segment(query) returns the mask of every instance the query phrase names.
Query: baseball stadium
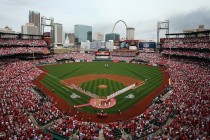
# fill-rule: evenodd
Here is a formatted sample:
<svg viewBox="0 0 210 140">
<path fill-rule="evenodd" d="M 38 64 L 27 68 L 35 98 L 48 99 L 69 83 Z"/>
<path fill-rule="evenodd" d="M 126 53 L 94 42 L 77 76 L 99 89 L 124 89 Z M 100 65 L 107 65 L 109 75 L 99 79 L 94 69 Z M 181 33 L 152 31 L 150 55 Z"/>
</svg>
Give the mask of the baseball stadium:
<svg viewBox="0 0 210 140">
<path fill-rule="evenodd" d="M 178 139 L 182 140 L 193 139 L 200 139 L 205 140 L 210 139 L 210 93 L 210 41 L 209 30 L 199 31 L 191 32 L 172 33 L 166 32 L 165 37 L 159 38 L 159 42 L 145 41 L 130 39 L 120 39 L 106 43 L 101 43 L 98 47 L 87 45 L 87 42 L 81 43 L 80 47 L 76 46 L 59 48 L 51 45 L 52 37 L 45 35 L 0 32 L 0 133 L 0 139 L 5 140 L 17 139 L 18 140 L 49 140 L 53 139 L 58 140 L 135 140 L 150 139 L 155 140 Z M 169 30 L 169 21 L 158 22 L 157 30 L 159 35 L 160 30 L 164 29 Z M 125 23 L 127 30 L 127 26 L 124 21 L 120 20 L 115 23 L 114 28 L 119 21 Z M 163 29 L 162 23 L 165 25 Z"/>
</svg>

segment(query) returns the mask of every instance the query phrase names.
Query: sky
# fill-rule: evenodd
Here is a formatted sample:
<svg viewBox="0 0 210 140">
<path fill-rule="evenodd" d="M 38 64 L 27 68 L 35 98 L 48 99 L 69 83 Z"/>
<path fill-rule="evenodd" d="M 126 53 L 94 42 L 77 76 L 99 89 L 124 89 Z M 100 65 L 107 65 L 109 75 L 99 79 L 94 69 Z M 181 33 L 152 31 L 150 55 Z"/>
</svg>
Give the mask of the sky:
<svg viewBox="0 0 210 140">
<path fill-rule="evenodd" d="M 21 32 L 21 26 L 29 22 L 28 15 L 29 17 L 29 10 L 32 10 L 40 12 L 41 16 L 44 16 L 48 18 L 53 17 L 55 22 L 63 24 L 63 31 L 66 33 L 74 33 L 74 24 L 79 24 L 92 26 L 94 32 L 101 32 L 105 34 L 111 33 L 114 26 L 117 21 L 122 20 L 126 23 L 127 26 L 135 28 L 135 39 L 150 40 L 156 40 L 157 34 L 157 22 L 162 21 L 169 20 L 169 33 L 176 33 L 181 32 L 185 29 L 196 29 L 200 25 L 204 25 L 206 29 L 210 29 L 210 0 L 141 0 L 0 0 L 0 28 L 4 28 L 6 26 L 10 27 L 17 32 Z M 126 28 L 123 22 L 119 22 L 115 27 L 114 32 L 120 34 L 121 38 L 125 37 L 126 32 Z M 160 30 L 160 37 L 165 37 L 165 30 Z M 49 30 L 49 26 L 48 29 L 45 30 Z"/>
</svg>

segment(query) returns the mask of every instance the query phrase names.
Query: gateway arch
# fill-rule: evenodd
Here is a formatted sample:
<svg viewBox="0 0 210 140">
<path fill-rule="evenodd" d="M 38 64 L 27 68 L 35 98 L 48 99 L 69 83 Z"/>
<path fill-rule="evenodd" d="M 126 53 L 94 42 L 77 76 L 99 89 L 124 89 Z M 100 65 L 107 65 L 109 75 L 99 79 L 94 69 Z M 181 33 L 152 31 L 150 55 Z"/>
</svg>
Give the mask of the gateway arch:
<svg viewBox="0 0 210 140">
<path fill-rule="evenodd" d="M 127 38 L 127 30 L 128 28 L 126 23 L 124 23 L 126 22 L 122 20 L 118 20 L 115 24 L 112 30 L 112 33 L 114 33 L 115 26 L 120 22 L 123 22 L 126 28 L 126 40 Z"/>
</svg>

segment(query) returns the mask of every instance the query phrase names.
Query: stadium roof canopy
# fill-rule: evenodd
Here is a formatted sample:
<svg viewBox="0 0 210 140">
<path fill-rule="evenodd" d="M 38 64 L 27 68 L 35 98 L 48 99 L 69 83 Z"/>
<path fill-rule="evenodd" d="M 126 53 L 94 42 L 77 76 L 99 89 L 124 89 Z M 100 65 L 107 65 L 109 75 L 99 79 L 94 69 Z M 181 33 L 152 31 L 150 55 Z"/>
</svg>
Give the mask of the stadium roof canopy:
<svg viewBox="0 0 210 140">
<path fill-rule="evenodd" d="M 193 32 L 185 33 L 173 33 L 165 34 L 167 36 L 165 37 L 174 36 L 180 37 L 179 36 L 191 37 L 196 36 L 194 37 L 199 36 L 209 36 L 210 32 L 210 30 L 208 30 L 204 31 Z"/>
<path fill-rule="evenodd" d="M 19 38 L 23 38 L 23 36 L 27 37 L 28 36 L 30 38 L 36 37 L 41 38 L 45 37 L 42 35 L 26 34 L 18 33 L 10 33 L 0 32 L 0 38 L 3 38 L 3 35 L 5 39 L 5 35 L 9 38 L 8 36 L 17 36 Z"/>
</svg>

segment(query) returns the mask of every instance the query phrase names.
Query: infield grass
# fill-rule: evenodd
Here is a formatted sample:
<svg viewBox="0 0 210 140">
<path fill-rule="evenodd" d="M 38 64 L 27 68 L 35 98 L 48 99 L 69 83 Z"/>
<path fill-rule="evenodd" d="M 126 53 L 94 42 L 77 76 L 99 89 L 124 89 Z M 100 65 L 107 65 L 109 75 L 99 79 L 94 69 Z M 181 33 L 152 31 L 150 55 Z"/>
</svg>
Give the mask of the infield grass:
<svg viewBox="0 0 210 140">
<path fill-rule="evenodd" d="M 85 82 L 80 85 L 80 87 L 86 90 L 86 91 L 90 91 L 90 92 L 100 96 L 107 96 L 121 89 L 125 88 L 124 84 L 122 84 L 122 83 L 107 79 L 103 78 L 98 79 Z M 101 85 L 105 85 L 108 87 L 104 88 L 100 88 L 99 86 Z"/>
</svg>

